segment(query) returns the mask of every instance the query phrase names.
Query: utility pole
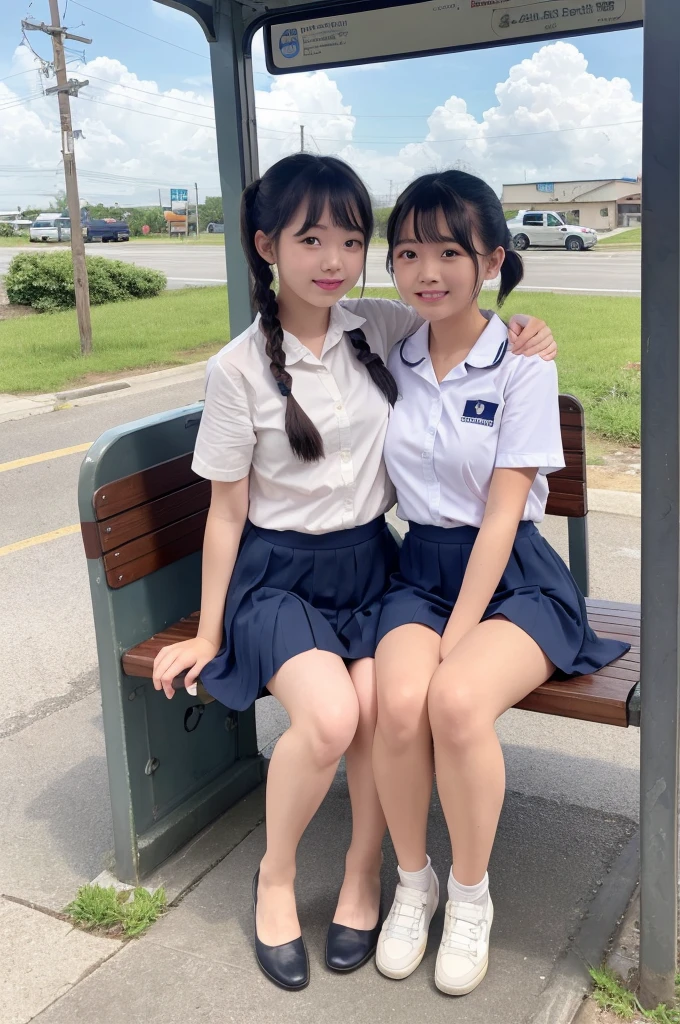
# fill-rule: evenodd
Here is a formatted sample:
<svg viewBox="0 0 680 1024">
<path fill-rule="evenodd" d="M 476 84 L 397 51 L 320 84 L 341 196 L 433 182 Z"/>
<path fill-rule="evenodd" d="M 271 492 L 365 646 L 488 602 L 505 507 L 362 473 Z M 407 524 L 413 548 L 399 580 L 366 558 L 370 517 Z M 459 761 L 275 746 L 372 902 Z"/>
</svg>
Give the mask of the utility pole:
<svg viewBox="0 0 680 1024">
<path fill-rule="evenodd" d="M 159 205 L 160 209 L 162 210 L 163 208 L 161 196 L 161 190 L 160 188 L 158 189 Z"/>
<path fill-rule="evenodd" d="M 196 182 L 194 183 L 196 202 L 195 201 L 196 213 L 196 237 L 198 238 L 200 232 L 199 225 L 199 207 L 198 190 L 198 186 Z"/>
<path fill-rule="evenodd" d="M 22 22 L 23 29 L 43 31 L 52 37 L 55 76 L 58 86 L 46 90 L 46 94 L 57 94 L 59 107 L 66 193 L 71 227 L 71 247 L 73 264 L 76 307 L 80 338 L 81 355 L 91 354 L 92 349 L 92 337 L 88 282 L 75 161 L 75 151 L 69 96 L 78 94 L 78 89 L 90 83 L 67 79 L 66 64 L 63 43 L 65 38 L 89 44 L 91 40 L 68 33 L 61 25 L 57 0 L 49 0 L 51 25 Z"/>
<path fill-rule="evenodd" d="M 300 153 L 305 152 L 305 143 L 304 138 L 305 126 L 300 124 Z"/>
</svg>

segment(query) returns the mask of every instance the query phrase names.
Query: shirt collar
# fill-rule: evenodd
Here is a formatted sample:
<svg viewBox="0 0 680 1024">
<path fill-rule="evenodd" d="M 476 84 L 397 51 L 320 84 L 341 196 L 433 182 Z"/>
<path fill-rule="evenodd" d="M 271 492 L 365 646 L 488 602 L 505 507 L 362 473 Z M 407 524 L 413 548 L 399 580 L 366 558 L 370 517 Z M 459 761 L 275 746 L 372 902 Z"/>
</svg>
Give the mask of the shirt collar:
<svg viewBox="0 0 680 1024">
<path fill-rule="evenodd" d="M 508 347 L 508 330 L 503 321 L 495 314 L 490 315 L 488 324 L 469 353 L 462 367 L 454 367 L 444 380 L 466 373 L 468 367 L 487 369 L 497 366 L 502 362 Z M 402 362 L 420 376 L 436 382 L 429 352 L 429 323 L 425 322 L 414 334 L 400 343 L 399 349 Z"/>
<path fill-rule="evenodd" d="M 330 315 L 329 326 L 322 351 L 322 359 L 333 348 L 337 345 L 346 332 L 359 328 L 367 321 L 363 318 L 352 312 L 340 303 L 337 303 L 330 308 Z M 284 349 L 287 366 L 293 365 L 306 357 L 314 362 L 318 362 L 312 353 L 295 336 L 284 330 Z M 260 325 L 261 317 L 258 313 L 253 326 L 261 332 Z"/>
<path fill-rule="evenodd" d="M 508 331 L 507 327 L 497 314 L 492 314 L 488 324 L 469 353 L 465 361 L 468 366 L 483 369 L 495 367 L 502 362 L 508 347 Z"/>
</svg>

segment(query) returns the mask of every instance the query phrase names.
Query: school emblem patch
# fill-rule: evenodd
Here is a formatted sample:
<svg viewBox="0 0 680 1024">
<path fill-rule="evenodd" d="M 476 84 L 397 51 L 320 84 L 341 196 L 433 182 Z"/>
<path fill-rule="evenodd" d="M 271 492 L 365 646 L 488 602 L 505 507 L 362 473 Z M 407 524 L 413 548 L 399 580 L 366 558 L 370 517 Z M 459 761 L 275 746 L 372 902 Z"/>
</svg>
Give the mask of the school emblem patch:
<svg viewBox="0 0 680 1024">
<path fill-rule="evenodd" d="M 465 423 L 472 423 L 490 427 L 493 425 L 496 412 L 498 408 L 498 403 L 494 403 L 478 399 L 467 401 L 465 405 L 463 415 L 460 420 Z"/>
</svg>

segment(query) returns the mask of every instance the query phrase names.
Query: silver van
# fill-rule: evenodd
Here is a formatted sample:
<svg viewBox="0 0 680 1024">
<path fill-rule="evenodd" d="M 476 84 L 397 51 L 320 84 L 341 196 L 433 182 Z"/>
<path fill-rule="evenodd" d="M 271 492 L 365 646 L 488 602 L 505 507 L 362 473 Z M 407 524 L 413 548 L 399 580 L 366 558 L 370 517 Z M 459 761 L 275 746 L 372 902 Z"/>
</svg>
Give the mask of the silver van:
<svg viewBox="0 0 680 1024">
<path fill-rule="evenodd" d="M 31 242 L 70 241 L 71 235 L 70 217 L 52 213 L 41 213 L 35 220 L 29 230 L 29 238 Z"/>
<path fill-rule="evenodd" d="M 508 221 L 508 227 L 512 236 L 515 249 L 521 251 L 528 249 L 531 245 L 545 247 L 556 247 L 565 248 L 570 251 L 581 251 L 592 248 L 597 242 L 597 232 L 593 229 L 567 224 L 562 214 L 555 211 L 520 211 L 516 217 Z"/>
</svg>

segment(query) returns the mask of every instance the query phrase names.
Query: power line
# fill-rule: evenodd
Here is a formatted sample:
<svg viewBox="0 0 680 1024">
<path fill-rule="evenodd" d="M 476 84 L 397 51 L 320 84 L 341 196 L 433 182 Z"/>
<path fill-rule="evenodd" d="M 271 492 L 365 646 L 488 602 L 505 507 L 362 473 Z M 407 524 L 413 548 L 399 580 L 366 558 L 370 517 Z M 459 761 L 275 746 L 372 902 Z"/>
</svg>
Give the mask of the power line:
<svg viewBox="0 0 680 1024">
<path fill-rule="evenodd" d="M 2 82 L 15 77 L 21 76 L 26 74 L 37 73 L 41 73 L 37 67 L 22 71 L 11 74 L 2 78 L 0 78 L 0 82 Z"/>
<path fill-rule="evenodd" d="M 210 60 L 209 55 L 200 53 L 189 49 L 173 42 L 145 31 L 135 26 L 130 25 L 98 10 L 90 7 L 75 0 L 69 0 L 72 4 L 104 18 L 130 30 L 138 33 L 183 51 L 194 55 L 206 60 Z M 268 78 L 272 77 L 264 72 L 253 72 Z"/>
<path fill-rule="evenodd" d="M 173 42 L 162 38 L 130 25 L 98 10 L 92 8 L 75 0 L 71 0 L 72 4 L 104 18 L 126 28 L 165 44 L 194 55 L 204 59 L 209 59 L 209 56 L 189 49 Z"/>
<path fill-rule="evenodd" d="M 212 123 L 211 126 L 214 126 L 215 122 L 214 117 L 209 117 L 209 115 L 195 114 L 190 111 L 182 110 L 159 103 L 155 103 L 149 100 L 140 100 L 135 98 L 135 101 L 160 109 L 168 111 L 173 111 L 182 114 L 205 119 L 210 119 Z M 96 91 L 103 92 L 109 95 L 119 96 L 119 98 L 126 99 L 126 97 L 122 96 L 113 89 L 105 89 L 100 86 L 91 86 Z M 135 111 L 135 107 L 129 107 L 128 110 Z M 174 97 L 169 99 L 175 99 Z"/>
</svg>

